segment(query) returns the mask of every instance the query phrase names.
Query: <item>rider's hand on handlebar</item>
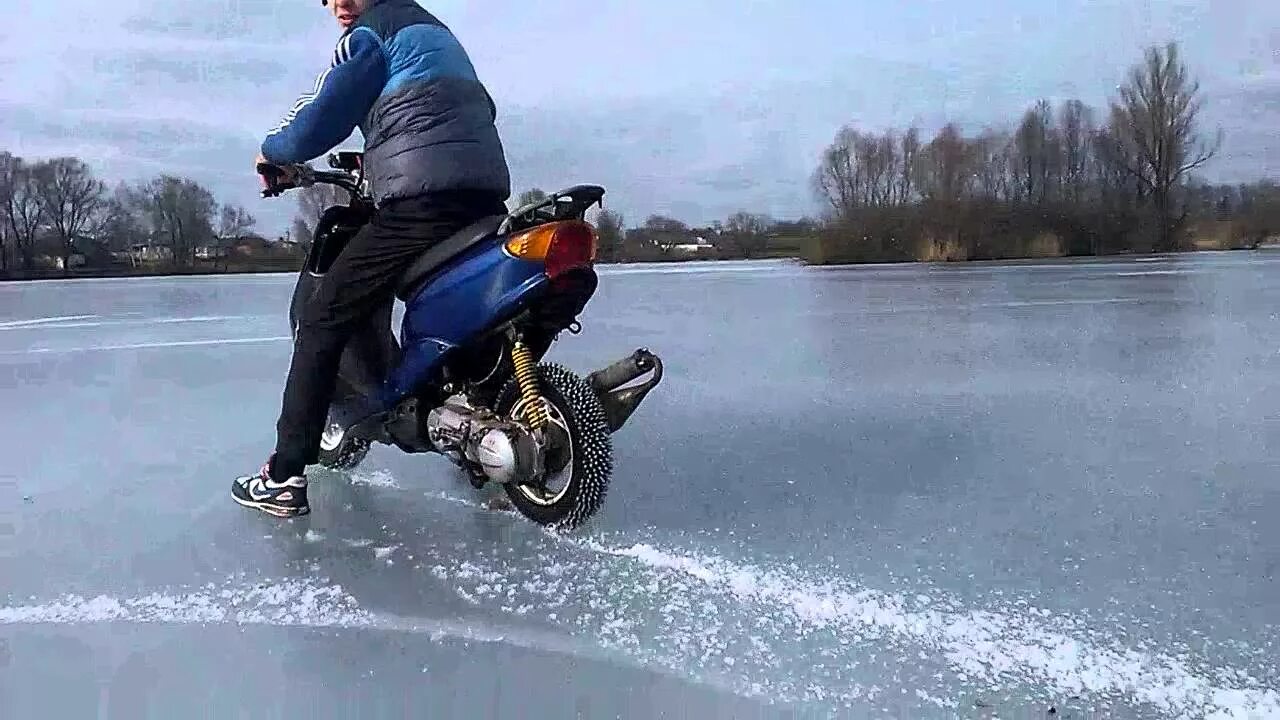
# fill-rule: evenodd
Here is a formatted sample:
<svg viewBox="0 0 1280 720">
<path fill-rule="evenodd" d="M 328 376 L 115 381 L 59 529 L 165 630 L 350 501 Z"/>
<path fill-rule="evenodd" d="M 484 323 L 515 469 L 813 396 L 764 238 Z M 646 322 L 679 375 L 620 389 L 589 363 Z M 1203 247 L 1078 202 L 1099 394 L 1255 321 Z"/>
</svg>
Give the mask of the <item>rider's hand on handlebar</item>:
<svg viewBox="0 0 1280 720">
<path fill-rule="evenodd" d="M 267 160 L 260 152 L 255 159 L 255 168 L 261 178 L 267 183 L 273 184 L 286 182 L 295 179 L 296 172 L 294 166 L 277 164 Z"/>
<path fill-rule="evenodd" d="M 265 192 L 273 192 L 293 187 L 297 178 L 296 169 L 291 166 L 279 165 L 269 162 L 260 152 L 255 159 L 255 169 L 259 176 Z"/>
</svg>

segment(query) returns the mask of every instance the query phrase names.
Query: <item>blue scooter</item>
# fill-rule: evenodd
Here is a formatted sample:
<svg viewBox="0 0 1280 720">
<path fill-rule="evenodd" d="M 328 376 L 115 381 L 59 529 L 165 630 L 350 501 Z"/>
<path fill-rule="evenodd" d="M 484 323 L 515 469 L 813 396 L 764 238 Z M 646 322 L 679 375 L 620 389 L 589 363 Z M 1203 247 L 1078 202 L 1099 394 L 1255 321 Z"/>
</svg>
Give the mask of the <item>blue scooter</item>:
<svg viewBox="0 0 1280 720">
<path fill-rule="evenodd" d="M 604 188 L 579 184 L 505 214 L 484 218 L 426 251 L 399 279 L 395 295 L 346 345 L 317 463 L 338 471 L 356 468 L 375 442 L 395 446 L 407 453 L 438 453 L 465 469 L 475 489 L 498 482 L 521 514 L 536 523 L 570 530 L 597 513 L 608 490 L 613 468 L 612 438 L 662 378 L 662 360 L 644 348 L 583 378 L 564 366 L 541 361 L 561 332 L 581 333 L 577 318 L 598 288 L 594 264 L 599 236 L 584 216 L 593 205 L 602 204 Z M 370 218 L 374 206 L 364 187 L 361 152 L 341 152 L 327 156 L 332 172 L 292 165 L 289 182 L 275 165 L 259 165 L 258 170 L 269 182 L 263 196 L 277 196 L 290 189 L 328 183 L 348 191 L 350 203 L 330 206 L 322 214 L 292 296 L 289 320 L 296 336 L 298 309 L 314 294 L 348 241 Z M 391 331 L 395 298 L 405 303 L 399 342 Z"/>
</svg>

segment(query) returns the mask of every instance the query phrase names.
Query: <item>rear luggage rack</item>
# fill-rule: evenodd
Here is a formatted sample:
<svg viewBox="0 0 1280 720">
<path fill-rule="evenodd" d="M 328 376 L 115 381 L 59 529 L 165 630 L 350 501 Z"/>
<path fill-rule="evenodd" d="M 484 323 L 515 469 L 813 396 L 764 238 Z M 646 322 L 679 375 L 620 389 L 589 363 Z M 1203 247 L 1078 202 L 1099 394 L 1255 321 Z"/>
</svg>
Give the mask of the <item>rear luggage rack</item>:
<svg viewBox="0 0 1280 720">
<path fill-rule="evenodd" d="M 551 194 L 545 199 L 529 203 L 516 209 L 509 214 L 498 229 L 499 235 L 518 232 L 547 223 L 574 219 L 583 220 L 587 211 L 594 205 L 598 204 L 603 207 L 604 188 L 596 185 L 576 185 Z"/>
</svg>

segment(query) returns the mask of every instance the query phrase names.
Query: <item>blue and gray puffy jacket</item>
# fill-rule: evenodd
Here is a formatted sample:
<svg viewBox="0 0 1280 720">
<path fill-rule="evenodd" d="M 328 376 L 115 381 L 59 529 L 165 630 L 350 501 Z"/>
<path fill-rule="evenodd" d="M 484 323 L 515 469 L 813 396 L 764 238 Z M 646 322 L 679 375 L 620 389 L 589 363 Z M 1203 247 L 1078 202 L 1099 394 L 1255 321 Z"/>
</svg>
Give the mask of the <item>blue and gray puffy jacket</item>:
<svg viewBox="0 0 1280 720">
<path fill-rule="evenodd" d="M 510 173 L 495 125 L 496 111 L 493 101 L 479 80 L 466 52 L 444 24 L 412 0 L 375 0 L 338 42 L 330 66 L 319 76 L 312 91 L 301 96 L 279 126 L 269 132 L 260 149 L 269 162 L 283 164 L 307 162 L 320 156 L 345 140 L 358 125 L 365 139 L 365 171 L 376 203 L 450 190 L 476 190 L 495 193 L 503 201 L 510 196 Z"/>
</svg>

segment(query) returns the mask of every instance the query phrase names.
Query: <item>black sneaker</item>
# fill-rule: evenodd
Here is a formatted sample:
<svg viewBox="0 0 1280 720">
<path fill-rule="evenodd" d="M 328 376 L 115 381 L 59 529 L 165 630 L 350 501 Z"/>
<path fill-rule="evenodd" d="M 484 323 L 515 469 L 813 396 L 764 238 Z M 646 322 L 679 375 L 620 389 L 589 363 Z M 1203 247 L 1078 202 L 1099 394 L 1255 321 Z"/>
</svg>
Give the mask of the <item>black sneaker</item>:
<svg viewBox="0 0 1280 720">
<path fill-rule="evenodd" d="M 232 494 L 234 500 L 244 506 L 254 508 L 278 517 L 294 517 L 309 513 L 309 506 L 307 498 L 307 481 L 305 476 L 295 476 L 281 482 L 274 481 L 269 475 L 269 465 L 264 465 L 256 475 L 238 477 L 233 483 Z"/>
</svg>

